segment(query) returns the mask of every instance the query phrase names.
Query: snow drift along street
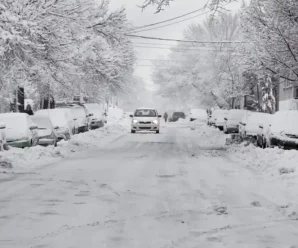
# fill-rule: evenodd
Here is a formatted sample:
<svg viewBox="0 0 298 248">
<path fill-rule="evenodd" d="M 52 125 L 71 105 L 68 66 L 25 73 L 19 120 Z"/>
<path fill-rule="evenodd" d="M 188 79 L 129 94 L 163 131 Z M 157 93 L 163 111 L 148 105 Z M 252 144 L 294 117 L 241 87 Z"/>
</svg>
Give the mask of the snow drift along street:
<svg viewBox="0 0 298 248">
<path fill-rule="evenodd" d="M 107 123 L 105 127 L 87 132 L 78 134 L 74 136 L 68 141 L 62 141 L 58 143 L 58 147 L 49 146 L 47 147 L 38 146 L 29 148 L 22 149 L 16 148 L 12 148 L 8 151 L 0 153 L 0 169 L 12 165 L 15 171 L 21 168 L 26 170 L 35 166 L 56 162 L 64 158 L 72 157 L 76 152 L 81 152 L 87 149 L 98 147 L 103 145 L 103 143 L 116 138 L 123 133 L 124 129 L 123 125 L 121 125 L 121 120 L 123 123 L 123 111 L 118 108 L 113 108 L 111 107 L 108 112 Z"/>
</svg>

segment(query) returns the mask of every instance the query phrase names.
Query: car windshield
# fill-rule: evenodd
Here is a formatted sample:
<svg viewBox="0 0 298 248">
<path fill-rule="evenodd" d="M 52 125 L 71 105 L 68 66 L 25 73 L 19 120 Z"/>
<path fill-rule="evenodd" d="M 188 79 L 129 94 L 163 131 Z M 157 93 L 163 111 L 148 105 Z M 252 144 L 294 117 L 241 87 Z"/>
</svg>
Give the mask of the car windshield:
<svg viewBox="0 0 298 248">
<path fill-rule="evenodd" d="M 269 114 L 261 113 L 250 113 L 252 114 L 248 115 L 247 120 L 248 123 L 262 123 L 266 122 L 269 118 L 270 116 Z"/>
<path fill-rule="evenodd" d="M 231 110 L 230 112 L 229 110 L 228 119 L 237 120 L 239 119 L 240 121 L 244 115 L 245 115 L 246 111 L 240 110 Z"/>
<path fill-rule="evenodd" d="M 185 114 L 182 112 L 174 112 L 173 115 L 173 117 L 185 117 Z"/>
<path fill-rule="evenodd" d="M 139 117 L 155 117 L 157 116 L 157 112 L 155 110 L 149 109 L 138 109 L 137 111 L 136 109 L 134 116 Z"/>
<path fill-rule="evenodd" d="M 1 115 L 0 113 L 0 122 L 1 122 L 5 123 L 6 127 L 6 129 L 15 130 L 25 129 L 25 128 L 27 125 L 26 117 L 25 119 L 24 116 L 20 116 L 16 114 L 17 115 L 11 114 L 7 115 L 5 114 Z"/>
<path fill-rule="evenodd" d="M 33 115 L 32 120 L 38 127 L 38 129 L 52 129 L 53 126 L 49 118 L 45 117 L 34 116 Z"/>
<path fill-rule="evenodd" d="M 83 108 L 75 107 L 74 108 L 70 108 L 71 112 L 73 117 L 84 117 L 86 116 L 85 112 Z"/>
<path fill-rule="evenodd" d="M 54 127 L 55 126 L 62 127 L 67 125 L 67 119 L 65 109 L 50 109 L 48 110 L 43 110 L 37 111 L 35 115 L 37 116 L 40 115 L 49 117 Z"/>
</svg>

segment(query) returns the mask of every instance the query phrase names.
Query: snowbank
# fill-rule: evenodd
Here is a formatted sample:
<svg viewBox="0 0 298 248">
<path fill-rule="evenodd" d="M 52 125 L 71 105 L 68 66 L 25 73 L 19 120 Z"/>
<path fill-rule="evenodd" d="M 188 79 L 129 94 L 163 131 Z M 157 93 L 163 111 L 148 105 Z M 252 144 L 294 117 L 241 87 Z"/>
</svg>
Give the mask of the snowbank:
<svg viewBox="0 0 298 248">
<path fill-rule="evenodd" d="M 112 124 L 119 121 L 123 116 L 123 114 L 124 114 L 122 109 L 118 108 L 116 108 L 110 107 L 108 111 L 107 121 L 110 125 L 112 122 Z"/>
<path fill-rule="evenodd" d="M 202 138 L 200 140 L 200 144 L 206 146 L 217 146 L 215 147 L 221 146 L 225 146 L 225 143 L 228 136 L 226 135 L 217 128 L 208 126 L 206 122 L 207 121 L 196 120 L 190 123 L 190 125 L 192 130 L 196 130 Z"/>
<path fill-rule="evenodd" d="M 0 169 L 12 169 L 10 168 L 19 169 L 30 168 L 50 163 L 55 162 L 63 158 L 71 157 L 73 153 L 74 153 L 86 150 L 91 147 L 94 148 L 102 146 L 105 143 L 111 141 L 125 130 L 126 132 L 126 129 L 122 123 L 123 117 L 123 111 L 118 108 L 110 108 L 108 114 L 109 119 L 107 124 L 102 128 L 79 134 L 75 135 L 68 141 L 62 141 L 58 143 L 58 147 L 49 146 L 47 147 L 38 146 L 29 148 L 22 149 L 16 148 L 12 148 L 8 151 L 2 152 L 0 154 Z"/>
<path fill-rule="evenodd" d="M 297 166 L 298 156 L 298 151 L 294 150 L 283 150 L 278 148 L 268 149 L 264 149 L 260 148 L 248 143 L 244 142 L 240 144 L 225 145 L 227 138 L 228 140 L 232 135 L 227 135 L 223 133 L 223 132 L 216 128 L 207 126 L 205 122 L 195 121 L 191 123 L 191 128 L 199 133 L 202 138 L 200 140 L 200 144 L 212 146 L 225 146 L 227 154 L 231 159 L 255 170 L 266 173 L 268 175 L 280 177 L 281 176 L 286 178 L 298 176 L 298 170 Z"/>
<path fill-rule="evenodd" d="M 289 173 L 296 173 L 296 170 L 298 158 L 298 151 L 294 150 L 283 150 L 278 148 L 268 149 L 262 149 L 255 146 L 251 144 L 247 145 L 243 142 L 242 144 L 229 146 L 228 152 L 233 158 L 240 162 L 244 163 L 248 166 L 257 168 L 262 171 L 266 171 L 272 175 L 283 175 Z"/>
</svg>

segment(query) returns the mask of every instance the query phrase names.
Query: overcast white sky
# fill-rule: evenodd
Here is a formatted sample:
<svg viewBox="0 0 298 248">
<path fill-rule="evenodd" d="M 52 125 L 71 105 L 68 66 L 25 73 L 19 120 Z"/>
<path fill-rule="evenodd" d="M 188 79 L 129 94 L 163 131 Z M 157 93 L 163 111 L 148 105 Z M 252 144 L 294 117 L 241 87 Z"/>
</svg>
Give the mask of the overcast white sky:
<svg viewBox="0 0 298 248">
<path fill-rule="evenodd" d="M 161 21 L 181 15 L 195 10 L 201 8 L 206 4 L 207 0 L 175 0 L 171 5 L 171 6 L 164 11 L 158 14 L 154 14 L 155 10 L 154 8 L 149 8 L 143 11 L 139 7 L 143 2 L 143 0 L 110 0 L 111 9 L 116 9 L 122 6 L 126 7 L 128 20 L 135 26 L 141 26 Z M 152 63 L 155 61 L 145 60 L 148 59 L 157 59 L 161 56 L 166 56 L 169 51 L 165 49 L 145 48 L 140 48 L 136 46 L 149 46 L 141 43 L 154 43 L 154 46 L 167 47 L 176 43 L 172 42 L 158 41 L 138 39 L 132 39 L 135 44 L 135 50 L 138 58 L 135 74 L 142 77 L 148 86 L 150 87 L 151 83 L 151 75 Z M 183 38 L 183 32 L 190 24 L 200 22 L 208 15 L 206 14 L 199 17 L 177 24 L 159 29 L 137 33 L 139 35 L 178 39 Z M 234 9 L 239 7 L 239 5 L 232 5 L 230 8 Z M 179 20 L 197 15 L 202 13 L 197 13 L 190 16 L 185 17 Z M 160 44 L 166 44 L 164 45 L 158 45 Z"/>
</svg>

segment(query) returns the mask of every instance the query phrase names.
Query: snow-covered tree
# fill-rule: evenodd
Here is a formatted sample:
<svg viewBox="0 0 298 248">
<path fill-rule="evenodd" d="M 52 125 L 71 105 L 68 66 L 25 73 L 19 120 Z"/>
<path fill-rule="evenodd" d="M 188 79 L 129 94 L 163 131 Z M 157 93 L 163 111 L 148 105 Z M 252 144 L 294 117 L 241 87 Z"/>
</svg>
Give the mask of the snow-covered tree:
<svg viewBox="0 0 298 248">
<path fill-rule="evenodd" d="M 142 8 L 145 8 L 151 5 L 155 6 L 157 10 L 155 11 L 158 13 L 165 9 L 167 7 L 169 7 L 172 2 L 176 0 L 143 0 L 143 3 Z M 219 12 L 224 9 L 225 5 L 229 4 L 230 3 L 238 1 L 236 0 L 210 0 L 212 1 L 207 1 L 205 8 L 208 8 L 214 12 L 214 13 Z M 199 1 L 201 0 L 196 0 Z"/>
<path fill-rule="evenodd" d="M 265 69 L 269 73 L 277 75 L 288 81 L 296 82 L 298 78 L 298 47 L 297 43 L 298 33 L 298 24 L 297 20 L 298 6 L 296 1 L 288 0 L 253 0 L 249 6 L 245 8 L 243 16 L 243 29 L 249 40 L 253 45 L 253 54 L 260 69 Z"/>
<path fill-rule="evenodd" d="M 192 40 L 205 41 L 205 44 L 192 44 L 186 47 L 182 43 L 173 48 L 169 57 L 170 62 L 166 64 L 159 63 L 156 67 L 154 73 L 155 82 L 160 85 L 162 94 L 173 99 L 178 99 L 183 103 L 192 102 L 203 106 L 217 105 L 221 107 L 232 107 L 234 98 L 241 96 L 246 94 L 242 74 L 241 59 L 238 55 L 239 51 L 237 45 L 219 44 L 210 43 L 209 41 L 222 41 L 233 40 L 240 35 L 240 28 L 239 15 L 233 15 L 226 13 L 220 15 L 217 22 L 210 22 L 210 17 L 202 24 L 192 25 L 186 30 L 184 35 L 185 39 Z"/>
<path fill-rule="evenodd" d="M 1 72 L 0 83 L 12 86 L 27 83 L 27 87 L 31 86 L 42 96 L 52 95 L 57 96 L 72 96 L 80 92 L 84 92 L 99 100 L 103 94 L 109 94 L 114 93 L 126 87 L 127 82 L 131 76 L 134 60 L 133 48 L 128 39 L 123 35 L 127 25 L 125 10 L 109 11 L 109 2 L 105 0 L 101 1 L 89 0 L 42 0 L 38 1 L 26 0 L 3 0 L 0 5 L 0 66 Z"/>
</svg>

